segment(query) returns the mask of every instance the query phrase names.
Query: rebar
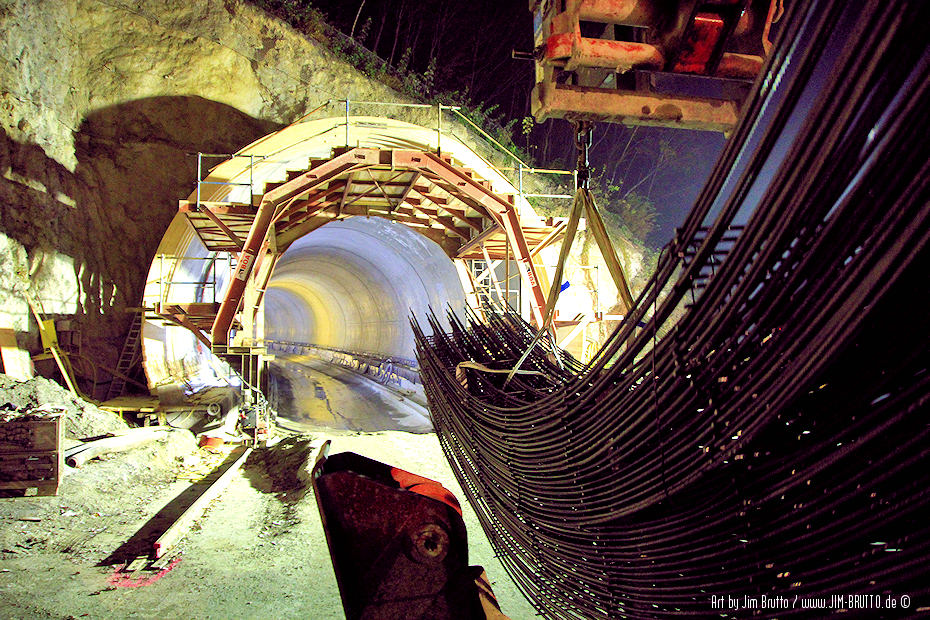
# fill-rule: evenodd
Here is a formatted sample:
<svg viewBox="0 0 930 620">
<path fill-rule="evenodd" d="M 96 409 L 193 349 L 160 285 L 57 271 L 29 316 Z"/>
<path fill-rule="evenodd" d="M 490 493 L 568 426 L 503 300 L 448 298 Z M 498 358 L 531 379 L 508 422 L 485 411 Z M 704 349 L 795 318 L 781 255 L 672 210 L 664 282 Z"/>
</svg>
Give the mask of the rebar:
<svg viewBox="0 0 930 620">
<path fill-rule="evenodd" d="M 561 351 L 561 368 L 541 346 L 530 353 L 522 367 L 539 373 L 515 376 L 505 389 L 502 375 L 458 366 L 468 360 L 493 368 L 510 368 L 526 349 L 535 332 L 513 312 L 489 315 L 487 324 L 449 314 L 451 330 L 444 333 L 436 316 L 429 318 L 431 336 L 414 321 L 421 375 L 442 448 L 504 566 L 543 616 L 555 618 L 637 618 L 734 613 L 730 599 L 740 602 L 738 613 L 764 616 L 858 611 L 849 594 L 909 598 L 911 607 L 930 606 L 930 468 L 927 463 L 930 313 L 926 312 L 930 233 L 930 48 L 922 27 L 930 21 L 930 5 L 915 0 L 857 4 L 824 0 L 791 5 L 780 39 L 710 180 L 628 315 L 588 365 Z"/>
</svg>

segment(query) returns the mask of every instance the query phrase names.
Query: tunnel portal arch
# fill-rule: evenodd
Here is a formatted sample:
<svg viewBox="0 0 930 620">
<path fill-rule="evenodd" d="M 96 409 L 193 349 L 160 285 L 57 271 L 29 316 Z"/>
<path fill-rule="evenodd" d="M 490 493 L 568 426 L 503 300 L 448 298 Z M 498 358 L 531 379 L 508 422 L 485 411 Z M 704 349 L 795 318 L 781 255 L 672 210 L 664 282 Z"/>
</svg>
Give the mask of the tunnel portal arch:
<svg viewBox="0 0 930 620">
<path fill-rule="evenodd" d="M 442 312 L 448 307 L 460 314 L 465 305 L 465 295 L 455 267 L 438 245 L 408 228 L 384 218 L 356 216 L 328 223 L 294 242 L 277 262 L 264 296 L 264 335 L 267 341 L 313 343 L 322 347 L 409 359 L 414 357 L 414 339 L 408 321 L 411 314 L 423 318 L 430 308 Z"/>
<path fill-rule="evenodd" d="M 180 201 L 178 214 L 164 237 L 150 271 L 143 305 L 153 309 L 143 331 L 146 370 L 150 384 L 189 382 L 192 376 L 208 385 L 217 365 L 211 354 L 231 346 L 251 346 L 265 339 L 266 292 L 277 310 L 313 322 L 321 313 L 308 312 L 310 294 L 294 294 L 302 286 L 274 274 L 276 264 L 297 241 L 313 233 L 333 236 L 325 229 L 359 232 L 349 218 L 391 220 L 390 226 L 402 225 L 433 242 L 447 258 L 441 279 L 446 283 L 453 269 L 468 291 L 467 259 L 516 260 L 528 302 L 522 310 L 528 318 L 539 320 L 547 286 L 539 251 L 558 238 L 560 224 L 540 218 L 505 176 L 462 143 L 435 130 L 381 117 L 341 117 L 300 122 L 257 140 L 213 167 L 188 198 Z M 380 353 L 410 353 L 399 337 L 377 345 Z M 347 321 L 330 320 L 329 327 L 346 330 Z M 461 292 L 454 292 L 444 301 L 461 304 Z M 334 229 L 324 225 L 342 220 Z"/>
</svg>

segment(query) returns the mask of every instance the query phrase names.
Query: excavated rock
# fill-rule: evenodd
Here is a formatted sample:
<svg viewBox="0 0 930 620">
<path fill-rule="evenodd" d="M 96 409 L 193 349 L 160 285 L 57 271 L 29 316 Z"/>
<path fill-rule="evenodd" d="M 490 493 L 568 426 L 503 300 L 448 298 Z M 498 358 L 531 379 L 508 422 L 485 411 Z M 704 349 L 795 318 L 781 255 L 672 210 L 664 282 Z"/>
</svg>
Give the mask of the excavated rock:
<svg viewBox="0 0 930 620">
<path fill-rule="evenodd" d="M 399 96 L 385 85 L 373 82 L 326 49 L 251 5 L 237 0 L 206 0 L 194 3 L 175 0 L 112 1 L 80 0 L 40 3 L 29 0 L 1 0 L 0 9 L 0 163 L 0 326 L 27 333 L 35 330 L 24 292 L 27 288 L 46 312 L 69 317 L 83 336 L 83 356 L 113 369 L 132 315 L 124 310 L 138 305 L 147 272 L 160 238 L 177 210 L 177 200 L 187 197 L 196 182 L 197 153 L 231 153 L 331 99 L 396 100 Z M 34 335 L 28 345 L 38 347 Z"/>
<path fill-rule="evenodd" d="M 98 436 L 125 430 L 130 427 L 116 414 L 99 408 L 88 402 L 76 397 L 53 381 L 41 377 L 37 377 L 23 382 L 12 378 L 0 373 L 0 409 L 4 410 L 5 416 L 28 415 L 38 407 L 62 411 L 65 417 L 65 436 L 72 439 L 79 439 Z"/>
<path fill-rule="evenodd" d="M 38 353 L 39 341 L 26 297 L 28 292 L 47 314 L 69 319 L 82 339 L 80 370 L 96 383 L 89 366 L 106 379 L 106 368 L 114 368 L 133 315 L 127 310 L 138 306 L 156 248 L 179 205 L 197 185 L 197 153 L 234 153 L 251 142 L 307 114 L 338 116 L 344 113 L 341 101 L 411 101 L 353 68 L 318 40 L 308 38 L 243 0 L 61 0 L 54 2 L 0 0 L 0 189 L 0 327 L 12 327 L 30 350 Z M 435 110 L 372 107 L 354 103 L 353 114 L 380 114 L 429 127 L 436 123 Z M 489 154 L 487 143 L 462 126 L 449 122 L 446 128 L 481 153 Z M 48 361 L 40 374 L 56 372 Z M 220 160 L 206 160 L 203 173 Z"/>
</svg>

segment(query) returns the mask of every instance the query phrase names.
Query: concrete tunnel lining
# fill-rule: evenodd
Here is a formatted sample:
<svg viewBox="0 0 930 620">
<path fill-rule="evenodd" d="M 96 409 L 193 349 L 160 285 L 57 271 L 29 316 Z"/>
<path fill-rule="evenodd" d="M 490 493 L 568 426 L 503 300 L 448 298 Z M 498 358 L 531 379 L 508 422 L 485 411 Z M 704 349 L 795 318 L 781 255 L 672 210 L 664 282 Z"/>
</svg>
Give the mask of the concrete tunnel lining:
<svg viewBox="0 0 930 620">
<path fill-rule="evenodd" d="M 404 226 L 381 218 L 354 217 L 328 224 L 295 242 L 279 260 L 266 291 L 265 334 L 268 339 L 314 343 L 323 346 L 411 358 L 414 354 L 412 333 L 408 326 L 411 313 L 422 318 L 430 307 L 441 312 L 448 304 L 460 311 L 464 306 L 464 293 L 453 265 L 439 246 Z M 296 313 L 286 309 L 285 290 L 291 304 L 302 301 L 306 304 L 300 314 L 307 319 L 307 324 L 293 324 L 288 319 Z"/>
<path fill-rule="evenodd" d="M 408 323 L 411 312 L 422 317 L 430 306 L 441 314 L 448 305 L 461 312 L 466 301 L 458 271 L 440 246 L 407 226 L 376 217 L 352 217 L 332 222 L 293 242 L 278 261 L 262 302 L 267 337 L 307 342 L 360 351 L 405 357 L 413 357 L 413 338 Z M 426 128 L 387 118 L 350 117 L 348 132 L 345 117 L 298 122 L 242 148 L 238 155 L 210 169 L 207 181 L 192 193 L 188 200 L 249 203 L 253 189 L 285 180 L 289 171 L 306 169 L 310 159 L 330 159 L 334 148 L 345 147 L 347 135 L 351 146 L 436 151 L 441 139 L 442 151 L 491 182 L 497 192 L 516 194 L 520 221 L 540 227 L 542 220 L 501 173 L 456 138 Z M 147 321 L 142 330 L 146 373 L 152 391 L 193 393 L 205 388 L 230 384 L 228 369 L 187 328 Z M 183 214 L 179 212 L 159 246 L 158 253 L 185 260 L 168 259 L 180 272 L 174 280 L 204 279 L 202 261 L 199 267 L 191 262 L 211 256 Z M 211 287 L 172 284 L 165 279 L 157 257 L 150 271 L 143 302 L 149 308 L 160 302 L 184 303 L 211 301 Z M 217 300 L 228 284 L 230 273 L 215 269 Z"/>
</svg>

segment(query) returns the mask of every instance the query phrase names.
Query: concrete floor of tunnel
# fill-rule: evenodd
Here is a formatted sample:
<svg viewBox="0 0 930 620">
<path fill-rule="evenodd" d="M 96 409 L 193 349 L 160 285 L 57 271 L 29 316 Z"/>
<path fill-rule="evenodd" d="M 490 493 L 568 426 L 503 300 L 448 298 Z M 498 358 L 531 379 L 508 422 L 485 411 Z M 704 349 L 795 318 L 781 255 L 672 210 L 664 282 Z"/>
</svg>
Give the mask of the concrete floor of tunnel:
<svg viewBox="0 0 930 620">
<path fill-rule="evenodd" d="M 328 429 L 372 432 L 393 430 L 427 434 L 433 430 L 428 411 L 413 395 L 394 390 L 358 373 L 308 356 L 289 355 L 276 357 L 270 364 L 268 397 L 270 406 L 277 412 L 281 425 L 294 430 Z"/>
</svg>

